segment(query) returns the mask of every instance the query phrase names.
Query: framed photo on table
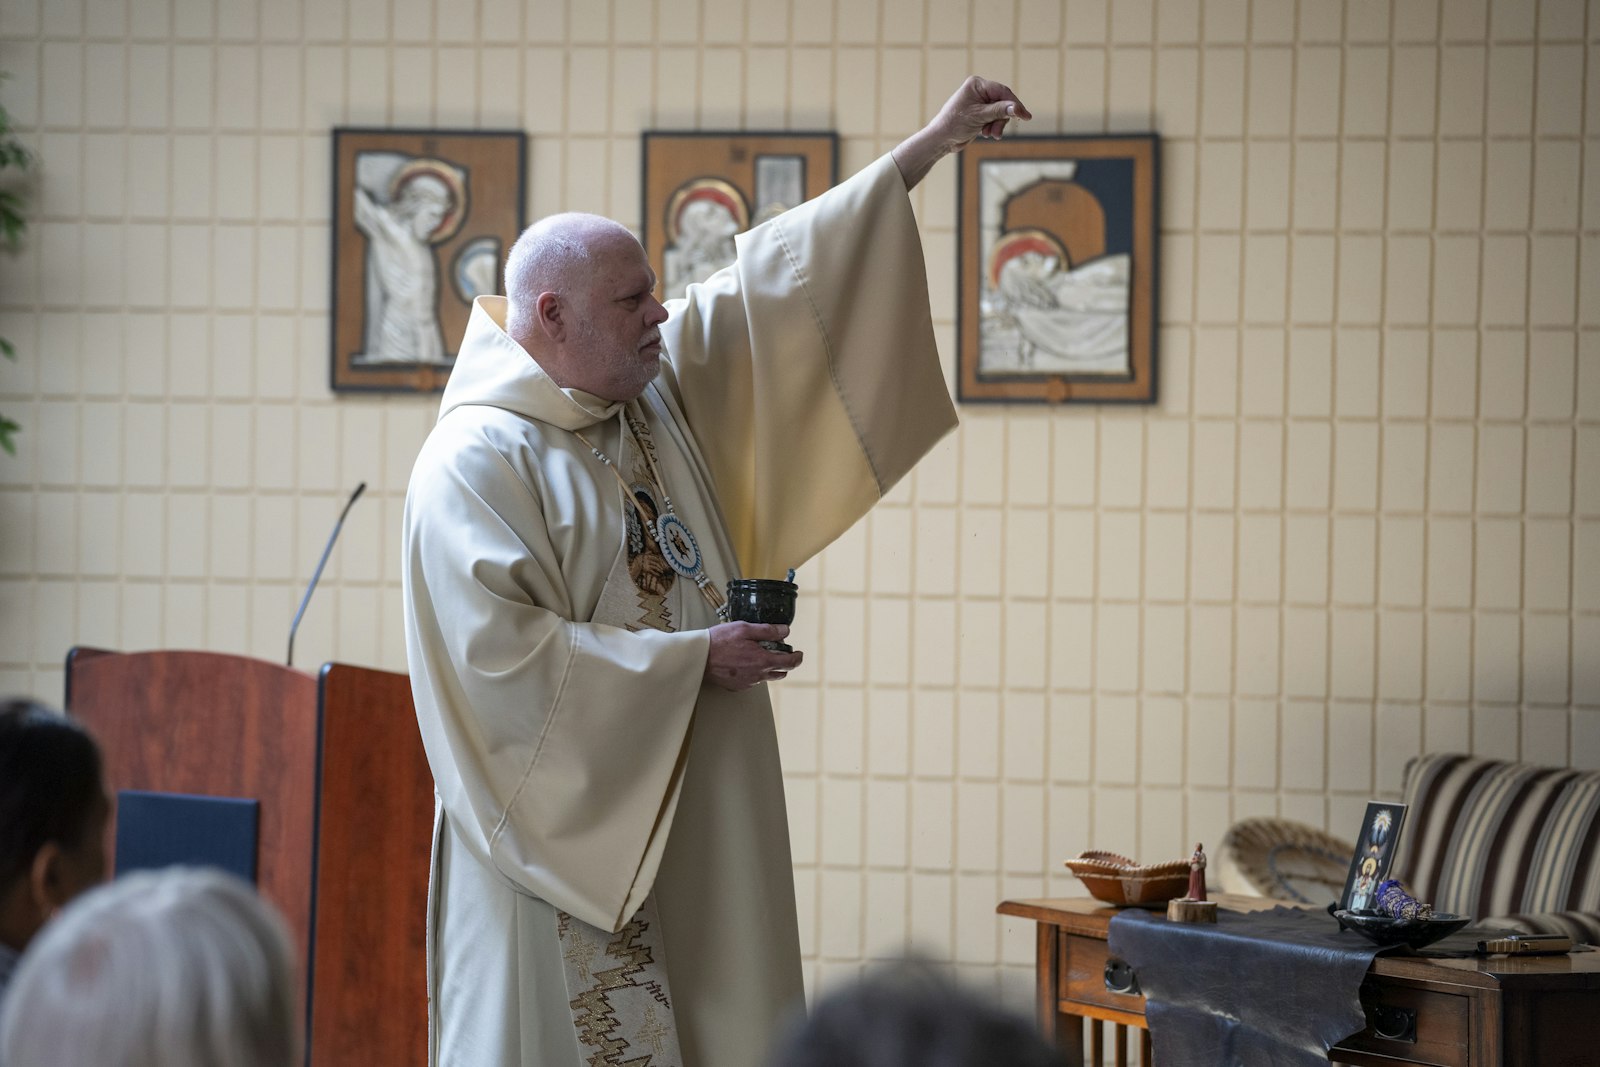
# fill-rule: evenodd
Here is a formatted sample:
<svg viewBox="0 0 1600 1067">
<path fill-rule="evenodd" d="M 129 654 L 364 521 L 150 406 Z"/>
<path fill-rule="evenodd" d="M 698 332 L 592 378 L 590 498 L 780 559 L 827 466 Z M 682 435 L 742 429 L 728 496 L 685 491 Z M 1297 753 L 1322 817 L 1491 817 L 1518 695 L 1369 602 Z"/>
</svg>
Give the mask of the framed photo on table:
<svg viewBox="0 0 1600 1067">
<path fill-rule="evenodd" d="M 1158 141 L 1154 134 L 1118 136 L 1022 137 L 995 142 L 975 141 L 961 152 L 959 178 L 958 396 L 962 401 L 1111 402 L 1153 403 L 1156 396 L 1158 237 Z"/>
<path fill-rule="evenodd" d="M 333 130 L 333 169 L 330 386 L 336 391 L 430 392 L 443 389 L 475 297 L 500 293 L 503 259 L 524 225 L 525 135 L 521 132 L 338 128 Z"/>
<path fill-rule="evenodd" d="M 642 135 L 642 224 L 645 248 L 658 278 L 657 297 L 665 300 L 683 296 L 688 283 L 702 281 L 735 259 L 734 236 L 830 188 L 836 182 L 837 134 L 830 132 L 645 131 Z"/>
<path fill-rule="evenodd" d="M 1377 888 L 1388 877 L 1407 809 L 1406 804 L 1374 801 L 1368 803 L 1352 858 L 1345 886 L 1338 903 L 1340 910 L 1375 909 Z"/>
</svg>

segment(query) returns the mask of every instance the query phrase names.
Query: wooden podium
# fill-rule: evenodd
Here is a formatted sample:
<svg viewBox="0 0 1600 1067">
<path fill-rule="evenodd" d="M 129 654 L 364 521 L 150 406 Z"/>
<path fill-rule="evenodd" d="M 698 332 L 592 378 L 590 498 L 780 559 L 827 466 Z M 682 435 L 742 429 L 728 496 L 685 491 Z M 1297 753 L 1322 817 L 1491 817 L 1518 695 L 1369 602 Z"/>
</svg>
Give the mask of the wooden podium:
<svg viewBox="0 0 1600 1067">
<path fill-rule="evenodd" d="M 427 1056 L 425 925 L 434 787 L 417 728 L 407 675 L 327 663 L 317 676 L 260 660 L 216 653 L 172 651 L 117 653 L 76 647 L 67 658 L 66 708 L 96 736 L 104 754 L 107 785 L 113 796 L 124 789 L 253 799 L 259 803 L 256 864 L 258 888 L 285 916 L 305 970 L 308 1062 L 316 1067 L 426 1064 Z"/>
</svg>

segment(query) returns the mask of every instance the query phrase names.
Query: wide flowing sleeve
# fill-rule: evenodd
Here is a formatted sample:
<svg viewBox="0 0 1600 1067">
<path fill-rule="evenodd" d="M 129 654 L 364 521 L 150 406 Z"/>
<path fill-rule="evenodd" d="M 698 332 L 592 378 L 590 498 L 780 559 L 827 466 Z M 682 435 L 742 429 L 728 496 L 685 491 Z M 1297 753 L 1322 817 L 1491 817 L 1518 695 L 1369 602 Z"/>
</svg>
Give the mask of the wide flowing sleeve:
<svg viewBox="0 0 1600 1067">
<path fill-rule="evenodd" d="M 706 631 L 632 633 L 613 626 L 567 621 L 573 610 L 550 538 L 546 508 L 560 505 L 540 498 L 498 451 L 436 431 L 418 459 L 406 505 L 403 572 L 408 654 L 419 725 L 444 810 L 469 848 L 514 885 L 597 927 L 616 931 L 637 911 L 653 884 L 681 783 L 682 763 L 708 648 Z"/>
<path fill-rule="evenodd" d="M 669 306 L 671 315 L 663 330 L 684 412 L 710 469 L 741 567 L 748 576 L 774 577 L 814 556 L 875 504 L 957 421 L 940 365 L 932 328 L 920 236 L 900 172 L 887 154 L 845 183 L 738 237 L 738 261 Z"/>
</svg>

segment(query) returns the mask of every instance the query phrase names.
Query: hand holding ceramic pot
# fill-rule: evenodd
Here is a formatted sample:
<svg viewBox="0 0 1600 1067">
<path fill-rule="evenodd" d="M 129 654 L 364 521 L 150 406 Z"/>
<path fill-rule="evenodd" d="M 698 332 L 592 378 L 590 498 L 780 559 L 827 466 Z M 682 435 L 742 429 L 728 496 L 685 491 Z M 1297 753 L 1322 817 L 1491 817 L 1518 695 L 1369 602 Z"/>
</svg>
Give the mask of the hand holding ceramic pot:
<svg viewBox="0 0 1600 1067">
<path fill-rule="evenodd" d="M 711 645 L 705 672 L 706 680 L 731 691 L 739 691 L 760 683 L 780 680 L 801 663 L 803 656 L 784 642 L 794 615 L 797 587 L 791 582 L 763 579 L 735 579 L 728 585 L 728 606 L 732 621 L 710 628 Z"/>
<path fill-rule="evenodd" d="M 794 618 L 797 594 L 797 587 L 793 582 L 770 579 L 734 579 L 728 583 L 728 596 L 730 620 L 779 625 L 787 628 Z M 770 651 L 789 653 L 794 649 L 780 641 L 761 642 Z"/>
</svg>

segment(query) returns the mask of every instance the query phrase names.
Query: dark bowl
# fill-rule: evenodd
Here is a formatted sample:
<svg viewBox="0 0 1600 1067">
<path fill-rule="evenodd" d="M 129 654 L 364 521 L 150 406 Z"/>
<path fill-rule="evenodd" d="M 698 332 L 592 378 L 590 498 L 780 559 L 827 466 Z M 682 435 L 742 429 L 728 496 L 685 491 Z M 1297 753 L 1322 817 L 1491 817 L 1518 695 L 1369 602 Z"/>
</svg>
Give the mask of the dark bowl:
<svg viewBox="0 0 1600 1067">
<path fill-rule="evenodd" d="M 732 579 L 728 584 L 729 617 L 731 621 L 788 625 L 794 620 L 798 586 L 793 582 L 771 579 Z M 766 650 L 788 654 L 795 650 L 783 641 L 759 641 Z"/>
<path fill-rule="evenodd" d="M 1407 920 L 1395 918 L 1385 913 L 1368 910 L 1338 910 L 1333 913 L 1342 928 L 1354 930 L 1381 946 L 1403 945 L 1415 949 L 1431 944 L 1465 927 L 1470 921 L 1469 917 L 1452 914 L 1435 914 L 1432 918 Z"/>
<path fill-rule="evenodd" d="M 794 583 L 772 579 L 733 579 L 728 584 L 728 597 L 731 620 L 736 621 L 787 625 L 793 622 L 798 588 Z"/>
</svg>

